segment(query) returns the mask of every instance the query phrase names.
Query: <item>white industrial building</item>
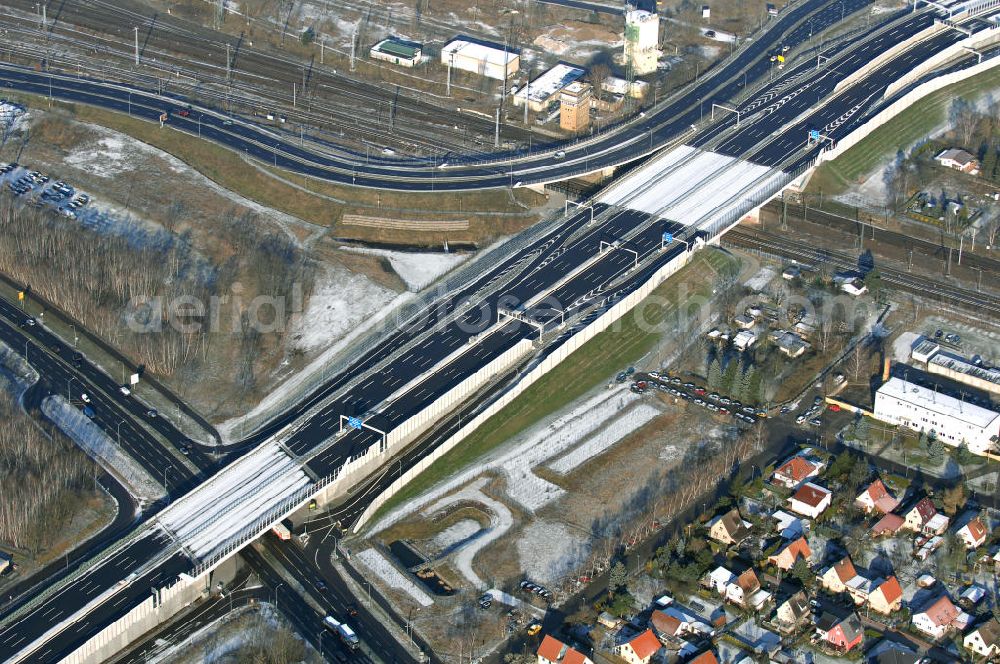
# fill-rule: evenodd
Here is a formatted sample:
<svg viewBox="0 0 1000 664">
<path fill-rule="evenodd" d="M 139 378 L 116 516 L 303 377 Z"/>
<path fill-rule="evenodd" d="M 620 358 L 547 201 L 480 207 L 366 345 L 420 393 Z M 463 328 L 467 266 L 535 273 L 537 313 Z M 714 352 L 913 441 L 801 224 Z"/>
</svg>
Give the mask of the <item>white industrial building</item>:
<svg viewBox="0 0 1000 664">
<path fill-rule="evenodd" d="M 655 72 L 659 55 L 659 18 L 656 14 L 643 10 L 632 10 L 625 13 L 625 55 L 626 61 L 635 75 L 643 75 Z"/>
<path fill-rule="evenodd" d="M 876 391 L 874 409 L 874 418 L 888 423 L 927 433 L 934 431 L 938 439 L 944 443 L 956 447 L 964 442 L 970 451 L 979 455 L 995 449 L 997 437 L 1000 433 L 1000 413 L 981 407 L 898 378 L 892 377 Z"/>
<path fill-rule="evenodd" d="M 529 82 L 515 93 L 513 97 L 514 106 L 522 106 L 527 98 L 528 108 L 533 112 L 542 112 L 548 105 L 557 101 L 562 90 L 583 76 L 586 71 L 581 68 L 561 63 L 550 69 L 534 80 Z"/>
<path fill-rule="evenodd" d="M 448 43 L 441 51 L 441 63 L 457 69 L 474 73 L 498 80 L 504 80 L 519 71 L 519 54 L 509 49 L 460 39 L 456 39 Z"/>
</svg>

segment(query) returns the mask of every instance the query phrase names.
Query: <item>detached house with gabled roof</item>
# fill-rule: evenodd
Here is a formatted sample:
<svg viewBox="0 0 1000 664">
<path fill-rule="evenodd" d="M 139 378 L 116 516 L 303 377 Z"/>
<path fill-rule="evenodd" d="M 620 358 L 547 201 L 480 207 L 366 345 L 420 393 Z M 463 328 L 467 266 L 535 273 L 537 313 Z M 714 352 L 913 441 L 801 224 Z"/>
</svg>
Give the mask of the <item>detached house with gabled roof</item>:
<svg viewBox="0 0 1000 664">
<path fill-rule="evenodd" d="M 822 586 L 834 594 L 838 593 L 847 592 L 851 582 L 858 578 L 862 578 L 857 572 L 849 556 L 845 557 L 825 570 L 820 577 Z"/>
<path fill-rule="evenodd" d="M 856 506 L 867 513 L 878 512 L 884 515 L 893 511 L 898 506 L 899 501 L 893 497 L 885 486 L 881 479 L 876 479 L 856 498 L 855 503 Z"/>
<path fill-rule="evenodd" d="M 808 563 L 812 553 L 807 541 L 805 537 L 800 537 L 790 542 L 769 557 L 768 562 L 785 571 L 790 570 L 795 564 L 798 559 L 802 558 Z"/>
<path fill-rule="evenodd" d="M 856 613 L 852 612 L 843 617 L 838 616 L 830 612 L 824 611 L 816 621 L 816 634 L 830 646 L 841 652 L 847 652 L 863 643 L 863 630 L 861 622 Z"/>
<path fill-rule="evenodd" d="M 629 664 L 648 664 L 656 654 L 663 646 L 651 629 L 648 629 L 617 647 L 617 654 Z"/>
<path fill-rule="evenodd" d="M 780 631 L 787 634 L 793 632 L 801 626 L 811 616 L 811 612 L 808 595 L 803 591 L 799 591 L 778 606 L 776 613 L 776 623 Z"/>
<path fill-rule="evenodd" d="M 537 664 L 594 664 L 592 660 L 576 650 L 568 646 L 550 635 L 545 635 L 536 652 L 537 660 Z"/>
<path fill-rule="evenodd" d="M 742 519 L 738 510 L 734 508 L 728 512 L 714 519 L 709 525 L 709 537 L 727 546 L 738 545 L 746 539 L 751 533 L 750 529 L 752 524 Z"/>
<path fill-rule="evenodd" d="M 904 523 L 905 527 L 915 532 L 922 532 L 926 534 L 941 534 L 946 530 L 950 521 L 947 516 L 939 513 L 930 498 L 924 497 L 911 507 L 904 515 Z"/>
<path fill-rule="evenodd" d="M 984 658 L 1000 656 L 1000 622 L 994 617 L 981 624 L 966 635 L 962 641 L 965 648 Z"/>
<path fill-rule="evenodd" d="M 790 458 L 777 468 L 772 475 L 772 481 L 788 488 L 796 488 L 803 482 L 812 477 L 818 476 L 824 466 L 820 462 L 808 459 L 800 454 Z"/>
<path fill-rule="evenodd" d="M 935 601 L 929 604 L 921 611 L 913 615 L 912 620 L 913 627 L 934 639 L 940 639 L 953 629 L 964 613 L 956 606 L 955 606 L 947 595 L 943 595 Z"/>
<path fill-rule="evenodd" d="M 726 588 L 725 599 L 744 608 L 760 609 L 771 599 L 771 593 L 762 589 L 759 579 L 753 569 L 749 568 L 737 577 L 735 581 Z"/>
<path fill-rule="evenodd" d="M 961 539 L 967 549 L 974 549 L 984 545 L 990 533 L 981 518 L 977 516 L 971 519 L 963 526 L 956 531 L 956 535 Z"/>
<path fill-rule="evenodd" d="M 898 580 L 895 576 L 890 576 L 887 580 L 881 581 L 869 595 L 868 602 L 871 609 L 884 615 L 889 615 L 902 607 L 903 593 L 901 586 Z"/>
<path fill-rule="evenodd" d="M 832 501 L 832 492 L 815 484 L 808 482 L 801 486 L 789 500 L 789 506 L 792 511 L 807 517 L 814 519 L 829 507 Z"/>
</svg>

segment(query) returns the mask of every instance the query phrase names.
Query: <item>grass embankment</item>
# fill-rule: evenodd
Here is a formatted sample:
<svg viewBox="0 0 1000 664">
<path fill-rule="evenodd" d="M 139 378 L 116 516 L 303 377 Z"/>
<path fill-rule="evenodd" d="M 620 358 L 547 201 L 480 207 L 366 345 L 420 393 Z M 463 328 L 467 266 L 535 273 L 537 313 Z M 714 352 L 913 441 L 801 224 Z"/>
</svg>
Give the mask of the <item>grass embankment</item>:
<svg viewBox="0 0 1000 664">
<path fill-rule="evenodd" d="M 539 218 L 530 208 L 545 201 L 541 195 L 526 189 L 514 192 L 505 189 L 470 192 L 396 192 L 337 185 L 276 169 L 249 165 L 240 154 L 207 140 L 120 113 L 80 104 L 55 101 L 51 106 L 69 114 L 73 120 L 99 125 L 126 134 L 172 155 L 221 186 L 258 203 L 318 225 L 332 227 L 338 236 L 379 242 L 436 245 L 448 240 L 454 242 L 479 242 L 519 231 Z M 420 231 L 353 227 L 339 224 L 343 214 L 356 214 L 389 219 L 426 220 L 469 219 L 469 229 L 457 231 Z M 15 98 L 38 110 L 48 108 L 48 100 L 37 95 L 13 94 Z"/>
<path fill-rule="evenodd" d="M 617 372 L 642 358 L 656 346 L 664 334 L 674 328 L 673 324 L 661 324 L 677 311 L 678 300 L 682 297 L 711 299 L 715 277 L 738 269 L 732 257 L 714 249 L 706 249 L 697 254 L 691 263 L 660 286 L 632 312 L 592 339 L 528 388 L 512 402 L 486 422 L 457 447 L 439 459 L 383 505 L 372 519 L 372 524 L 388 512 L 477 461 L 514 436 L 578 399 L 592 389 L 604 383 Z"/>
<path fill-rule="evenodd" d="M 835 159 L 824 163 L 818 168 L 809 181 L 808 191 L 834 195 L 841 193 L 870 173 L 881 164 L 888 162 L 901 149 L 905 150 L 927 136 L 946 121 L 949 107 L 955 99 L 962 98 L 972 100 L 1000 87 L 1000 68 L 994 68 L 929 94 L 874 131 L 857 144 Z"/>
</svg>

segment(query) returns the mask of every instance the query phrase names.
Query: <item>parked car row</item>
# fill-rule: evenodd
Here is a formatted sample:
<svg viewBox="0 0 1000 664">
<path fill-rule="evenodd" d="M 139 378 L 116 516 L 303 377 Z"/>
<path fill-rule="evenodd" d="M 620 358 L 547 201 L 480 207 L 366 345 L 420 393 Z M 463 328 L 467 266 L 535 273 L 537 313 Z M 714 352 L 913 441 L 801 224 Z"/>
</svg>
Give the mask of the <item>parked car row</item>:
<svg viewBox="0 0 1000 664">
<path fill-rule="evenodd" d="M 707 389 L 690 382 L 683 382 L 679 377 L 654 371 L 647 374 L 649 380 L 637 380 L 630 386 L 632 391 L 640 394 L 651 388 L 657 389 L 705 408 L 709 411 L 731 416 L 735 419 L 748 423 L 753 423 L 768 415 L 764 409 L 742 404 L 741 402 L 719 394 L 715 392 L 708 393 Z"/>
<path fill-rule="evenodd" d="M 520 582 L 520 589 L 537 595 L 547 600 L 551 600 L 553 596 L 551 591 L 538 584 L 525 580 Z"/>
<path fill-rule="evenodd" d="M 76 219 L 78 210 L 89 203 L 91 199 L 87 194 L 75 192 L 74 188 L 62 181 L 57 181 L 48 186 L 51 177 L 38 171 L 29 171 L 15 162 L 0 167 L 0 176 L 9 176 L 6 187 L 16 196 L 21 197 L 36 191 L 40 192 L 33 203 L 38 207 L 49 205 L 57 209 L 60 214 L 72 219 Z M 25 170 L 21 174 L 15 177 L 15 172 L 19 169 Z"/>
<path fill-rule="evenodd" d="M 823 397 L 817 396 L 810 407 L 797 416 L 795 422 L 800 425 L 806 422 L 813 426 L 819 426 L 823 423 L 818 416 L 822 414 L 823 408 Z"/>
</svg>

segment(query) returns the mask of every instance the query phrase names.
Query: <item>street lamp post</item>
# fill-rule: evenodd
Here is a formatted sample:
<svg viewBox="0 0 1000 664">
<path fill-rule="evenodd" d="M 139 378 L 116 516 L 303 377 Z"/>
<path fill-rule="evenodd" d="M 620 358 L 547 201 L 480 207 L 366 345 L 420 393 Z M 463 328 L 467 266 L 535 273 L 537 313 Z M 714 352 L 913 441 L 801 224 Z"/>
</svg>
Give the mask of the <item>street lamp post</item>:
<svg viewBox="0 0 1000 664">
<path fill-rule="evenodd" d="M 76 380 L 75 376 L 71 376 L 69 380 L 68 379 L 67 390 L 67 401 L 71 401 L 72 397 L 71 396 L 71 386 L 73 381 Z"/>
<path fill-rule="evenodd" d="M 273 603 L 277 610 L 278 604 L 278 589 L 285 584 L 281 582 L 275 586 L 273 595 L 274 599 Z"/>
</svg>

